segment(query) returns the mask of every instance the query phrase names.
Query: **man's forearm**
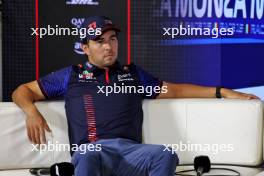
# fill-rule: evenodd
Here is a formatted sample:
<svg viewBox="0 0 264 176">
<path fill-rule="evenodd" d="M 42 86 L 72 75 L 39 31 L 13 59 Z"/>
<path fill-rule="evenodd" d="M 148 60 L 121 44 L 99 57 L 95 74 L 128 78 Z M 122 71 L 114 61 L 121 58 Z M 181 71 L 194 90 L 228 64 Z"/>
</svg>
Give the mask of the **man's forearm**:
<svg viewBox="0 0 264 176">
<path fill-rule="evenodd" d="M 38 110 L 34 103 L 36 101 L 45 99 L 45 98 L 40 89 L 36 80 L 32 82 L 19 86 L 13 93 L 12 96 L 13 102 L 17 104 L 25 113 L 27 117 L 26 119 L 26 123 L 27 133 L 29 140 L 36 144 L 45 143 L 46 143 L 45 130 L 49 132 L 51 132 L 51 131 L 46 121 Z"/>
<path fill-rule="evenodd" d="M 163 82 L 163 86 L 166 86 L 168 91 L 166 92 L 168 93 L 160 93 L 158 97 L 159 98 L 216 98 L 216 87 L 209 87 L 196 85 L 190 84 L 177 84 L 165 82 Z M 232 89 L 221 88 L 219 94 L 220 92 L 221 97 L 225 98 L 240 99 L 258 99 L 260 98 L 252 94 L 248 94 L 235 91 L 231 90 Z"/>
<path fill-rule="evenodd" d="M 209 87 L 201 86 L 190 84 L 178 84 L 168 83 L 164 83 L 163 87 L 164 86 L 167 86 L 167 91 L 168 89 L 167 95 L 165 94 L 168 98 L 215 98 L 216 88 L 214 87 Z M 221 94 L 223 94 L 225 90 L 223 88 L 221 91 Z"/>
</svg>

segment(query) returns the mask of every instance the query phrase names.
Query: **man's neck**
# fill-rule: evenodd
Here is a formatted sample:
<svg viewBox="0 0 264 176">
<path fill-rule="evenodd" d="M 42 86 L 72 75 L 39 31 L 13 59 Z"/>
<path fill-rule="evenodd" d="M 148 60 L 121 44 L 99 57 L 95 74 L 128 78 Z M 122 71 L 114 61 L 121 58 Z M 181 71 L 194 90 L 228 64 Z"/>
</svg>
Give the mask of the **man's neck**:
<svg viewBox="0 0 264 176">
<path fill-rule="evenodd" d="M 88 59 L 88 63 L 99 68 L 104 69 L 106 69 L 104 67 L 97 64 L 92 61 L 89 61 Z"/>
<path fill-rule="evenodd" d="M 97 64 L 92 61 L 89 61 L 88 59 L 88 63 L 101 69 L 105 69 L 105 70 L 109 69 L 109 67 L 103 66 Z"/>
</svg>

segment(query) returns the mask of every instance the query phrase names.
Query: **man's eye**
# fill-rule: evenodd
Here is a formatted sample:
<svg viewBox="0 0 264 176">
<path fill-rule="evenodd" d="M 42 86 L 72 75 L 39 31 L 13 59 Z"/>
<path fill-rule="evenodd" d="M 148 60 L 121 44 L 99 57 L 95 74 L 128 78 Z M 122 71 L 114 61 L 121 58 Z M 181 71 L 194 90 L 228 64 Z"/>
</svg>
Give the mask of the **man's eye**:
<svg viewBox="0 0 264 176">
<path fill-rule="evenodd" d="M 97 43 L 103 43 L 103 40 L 97 40 Z"/>
</svg>

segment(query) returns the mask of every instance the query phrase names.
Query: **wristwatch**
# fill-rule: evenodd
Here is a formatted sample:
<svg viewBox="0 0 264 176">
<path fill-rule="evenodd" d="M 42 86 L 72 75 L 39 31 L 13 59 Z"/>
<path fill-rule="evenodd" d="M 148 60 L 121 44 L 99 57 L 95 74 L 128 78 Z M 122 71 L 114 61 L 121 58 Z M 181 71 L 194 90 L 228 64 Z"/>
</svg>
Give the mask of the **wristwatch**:
<svg viewBox="0 0 264 176">
<path fill-rule="evenodd" d="M 221 88 L 223 87 L 216 87 L 215 97 L 218 98 L 222 98 L 221 92 Z"/>
</svg>

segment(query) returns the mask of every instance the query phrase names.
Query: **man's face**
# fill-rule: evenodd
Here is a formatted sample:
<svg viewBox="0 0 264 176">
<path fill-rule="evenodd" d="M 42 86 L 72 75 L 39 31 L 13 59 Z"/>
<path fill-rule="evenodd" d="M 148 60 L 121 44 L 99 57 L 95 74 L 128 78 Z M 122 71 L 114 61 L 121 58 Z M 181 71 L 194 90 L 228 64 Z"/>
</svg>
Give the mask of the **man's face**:
<svg viewBox="0 0 264 176">
<path fill-rule="evenodd" d="M 89 58 L 89 62 L 97 66 L 102 68 L 113 65 L 115 62 L 117 58 L 118 54 L 118 44 L 117 35 L 115 31 L 113 30 L 109 30 L 102 35 L 96 40 L 89 40 L 87 44 L 82 46 L 83 51 L 87 54 Z"/>
</svg>

